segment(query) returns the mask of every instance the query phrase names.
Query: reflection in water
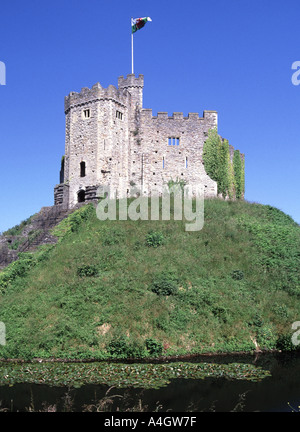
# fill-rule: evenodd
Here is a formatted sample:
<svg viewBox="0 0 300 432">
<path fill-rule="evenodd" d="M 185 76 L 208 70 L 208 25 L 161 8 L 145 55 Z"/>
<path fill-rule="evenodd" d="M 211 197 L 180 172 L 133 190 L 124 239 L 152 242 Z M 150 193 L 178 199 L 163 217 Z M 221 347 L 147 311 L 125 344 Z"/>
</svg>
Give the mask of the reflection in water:
<svg viewBox="0 0 300 432">
<path fill-rule="evenodd" d="M 259 382 L 253 382 L 221 378 L 215 379 L 207 378 L 203 380 L 179 379 L 172 380 L 168 386 L 158 389 L 121 389 L 100 385 L 85 385 L 78 389 L 62 387 L 52 387 L 43 385 L 19 384 L 12 387 L 4 386 L 0 388 L 0 410 L 19 411 L 97 411 L 140 411 L 183 412 L 216 411 L 228 412 L 233 411 L 292 411 L 292 407 L 297 408 L 300 404 L 300 358 L 299 353 L 291 354 L 280 354 L 236 357 L 230 356 L 196 358 L 190 361 L 195 362 L 202 361 L 216 363 L 230 363 L 234 362 L 253 363 L 271 371 L 272 375 Z"/>
</svg>

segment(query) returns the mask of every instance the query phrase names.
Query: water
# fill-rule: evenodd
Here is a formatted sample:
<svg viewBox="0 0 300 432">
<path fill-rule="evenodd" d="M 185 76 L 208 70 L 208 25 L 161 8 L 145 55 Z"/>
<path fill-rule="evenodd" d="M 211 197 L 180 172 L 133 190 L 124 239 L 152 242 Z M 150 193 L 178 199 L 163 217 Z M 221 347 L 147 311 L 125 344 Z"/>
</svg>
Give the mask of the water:
<svg viewBox="0 0 300 432">
<path fill-rule="evenodd" d="M 191 360 L 195 362 L 204 361 L 224 363 L 240 362 L 253 363 L 271 371 L 272 376 L 265 378 L 259 382 L 252 382 L 241 380 L 228 380 L 223 378 L 198 380 L 186 379 L 174 379 L 168 386 L 158 389 L 141 389 L 131 388 L 125 389 L 111 388 L 101 385 L 85 385 L 78 389 L 63 387 L 53 387 L 35 384 L 18 384 L 11 387 L 7 386 L 0 387 L 0 393 L 1 409 L 5 408 L 10 411 L 42 411 L 46 410 L 79 412 L 85 410 L 99 409 L 106 412 L 125 411 L 133 411 L 188 412 L 211 411 L 222 412 L 237 411 L 252 412 L 256 411 L 271 412 L 284 412 L 299 411 L 300 399 L 300 352 L 293 354 L 283 354 L 261 355 L 257 358 L 251 356 L 235 357 L 235 356 L 199 358 Z"/>
</svg>

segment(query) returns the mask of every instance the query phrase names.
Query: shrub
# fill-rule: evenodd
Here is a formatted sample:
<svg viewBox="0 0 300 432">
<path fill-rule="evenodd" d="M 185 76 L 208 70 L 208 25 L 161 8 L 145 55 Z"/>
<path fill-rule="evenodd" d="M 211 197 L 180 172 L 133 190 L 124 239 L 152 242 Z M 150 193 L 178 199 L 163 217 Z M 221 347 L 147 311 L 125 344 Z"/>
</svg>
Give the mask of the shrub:
<svg viewBox="0 0 300 432">
<path fill-rule="evenodd" d="M 145 353 L 144 348 L 135 340 L 130 343 L 128 337 L 122 335 L 119 336 L 115 336 L 110 342 L 107 346 L 107 351 L 112 355 L 116 357 L 129 358 L 137 358 L 144 357 Z"/>
<path fill-rule="evenodd" d="M 76 211 L 69 216 L 70 226 L 72 232 L 77 232 L 79 228 L 83 221 L 86 221 L 94 211 L 94 208 L 92 204 L 89 204 Z"/>
<path fill-rule="evenodd" d="M 227 309 L 221 306 L 216 305 L 216 306 L 212 308 L 212 312 L 214 316 L 225 323 L 228 321 L 228 314 Z"/>
<path fill-rule="evenodd" d="M 272 310 L 275 315 L 279 317 L 286 318 L 288 317 L 288 311 L 287 307 L 283 304 L 283 305 L 275 303 L 272 309 Z"/>
<path fill-rule="evenodd" d="M 151 290 L 156 294 L 162 296 L 167 296 L 175 294 L 178 291 L 177 280 L 172 274 L 168 273 L 162 273 L 158 275 L 157 275 L 152 284 Z"/>
<path fill-rule="evenodd" d="M 257 332 L 257 341 L 259 345 L 263 348 L 270 349 L 272 349 L 276 347 L 277 339 L 275 332 L 272 325 L 270 324 L 266 324 L 259 328 Z"/>
<path fill-rule="evenodd" d="M 292 341 L 292 335 L 290 334 L 284 334 L 280 336 L 279 337 L 276 343 L 276 348 L 282 351 L 293 351 L 297 349 L 298 347 L 293 344 Z"/>
<path fill-rule="evenodd" d="M 146 341 L 146 347 L 150 354 L 153 355 L 158 356 L 162 354 L 163 346 L 162 344 L 154 339 L 150 338 L 147 338 Z"/>
<path fill-rule="evenodd" d="M 122 336 L 113 337 L 111 341 L 109 343 L 107 347 L 108 352 L 112 355 L 117 356 L 123 356 L 127 351 L 127 343 L 128 345 L 127 339 L 125 336 L 121 335 Z"/>
<path fill-rule="evenodd" d="M 162 233 L 160 232 L 150 231 L 146 237 L 146 242 L 149 247 L 153 247 L 155 248 L 163 244 L 164 242 L 164 237 Z"/>
<path fill-rule="evenodd" d="M 86 277 L 97 276 L 98 274 L 98 270 L 97 266 L 93 265 L 84 265 L 77 268 L 77 275 L 81 277 Z"/>
<path fill-rule="evenodd" d="M 129 358 L 140 358 L 144 357 L 146 353 L 145 352 L 144 347 L 137 341 L 135 340 L 130 343 L 128 343 L 126 351 L 126 357 Z"/>
<path fill-rule="evenodd" d="M 25 276 L 30 268 L 36 265 L 36 260 L 34 260 L 32 256 L 28 254 L 28 255 L 24 256 L 20 254 L 19 260 L 15 261 L 5 268 L 3 272 L 0 275 L 0 289 L 3 293 L 6 287 L 16 279 L 16 278 Z"/>
<path fill-rule="evenodd" d="M 244 278 L 244 274 L 243 271 L 239 270 L 235 270 L 231 273 L 231 277 L 235 280 L 241 280 Z"/>
</svg>

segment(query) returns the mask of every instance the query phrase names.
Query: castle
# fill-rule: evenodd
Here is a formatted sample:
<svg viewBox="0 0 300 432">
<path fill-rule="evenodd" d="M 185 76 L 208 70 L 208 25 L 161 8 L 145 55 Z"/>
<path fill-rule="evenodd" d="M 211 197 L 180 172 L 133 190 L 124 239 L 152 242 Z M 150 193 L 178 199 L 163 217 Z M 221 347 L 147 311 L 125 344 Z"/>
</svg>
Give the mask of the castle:
<svg viewBox="0 0 300 432">
<path fill-rule="evenodd" d="M 91 88 L 83 88 L 80 93 L 72 92 L 65 98 L 66 132 L 65 147 L 65 155 L 62 160 L 60 183 L 54 188 L 54 204 L 71 208 L 81 202 L 88 202 L 97 198 L 97 190 L 99 186 L 109 186 L 119 198 L 128 196 L 132 187 L 136 187 L 145 195 L 155 191 L 162 192 L 165 185 L 171 180 L 183 180 L 190 185 L 203 185 L 205 197 L 217 197 L 217 183 L 206 174 L 202 157 L 203 147 L 209 130 L 217 127 L 217 111 L 204 111 L 201 118 L 198 113 L 190 113 L 185 118 L 181 112 L 176 112 L 170 117 L 167 112 L 159 112 L 153 117 L 152 110 L 143 108 L 144 75 L 129 74 L 126 78 L 122 76 L 118 78 L 118 88 L 112 85 L 105 89 L 98 83 Z"/>
</svg>

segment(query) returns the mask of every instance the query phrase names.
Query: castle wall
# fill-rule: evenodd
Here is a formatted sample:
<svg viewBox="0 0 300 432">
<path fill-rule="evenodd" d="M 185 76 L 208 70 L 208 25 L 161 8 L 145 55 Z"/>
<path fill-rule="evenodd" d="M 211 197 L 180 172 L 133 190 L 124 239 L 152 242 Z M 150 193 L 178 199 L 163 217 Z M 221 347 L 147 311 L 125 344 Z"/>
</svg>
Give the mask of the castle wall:
<svg viewBox="0 0 300 432">
<path fill-rule="evenodd" d="M 91 88 L 83 88 L 80 93 L 72 92 L 65 98 L 66 130 L 64 172 L 64 185 L 57 185 L 55 189 L 55 203 L 74 207 L 80 199 L 88 200 L 95 199 L 97 187 L 101 185 L 109 186 L 113 192 L 117 191 L 119 197 L 125 197 L 133 186 L 139 187 L 143 194 L 149 194 L 152 190 L 161 193 L 165 185 L 171 180 L 183 180 L 190 185 L 203 184 L 206 197 L 217 196 L 217 184 L 206 174 L 202 160 L 203 146 L 209 129 L 217 127 L 217 113 L 213 111 L 204 111 L 202 118 L 196 113 L 189 113 L 187 117 L 180 113 L 174 113 L 170 118 L 167 113 L 159 113 L 154 117 L 151 110 L 142 108 L 144 79 L 143 75 L 135 76 L 131 74 L 126 77 L 118 77 L 118 88 L 111 85 L 105 89 L 98 83 Z"/>
<path fill-rule="evenodd" d="M 182 113 L 175 113 L 170 118 L 166 112 L 159 112 L 156 117 L 152 115 L 152 110 L 148 109 L 142 109 L 140 119 L 140 130 L 139 137 L 132 147 L 130 160 L 131 164 L 130 180 L 138 185 L 141 185 L 144 194 L 148 194 L 152 189 L 162 191 L 163 185 L 168 183 L 171 180 L 183 180 L 190 185 L 196 185 L 203 184 L 206 197 L 216 196 L 217 192 L 217 184 L 206 174 L 203 163 L 202 156 L 204 143 L 208 130 L 217 127 L 217 113 L 213 111 L 205 111 L 201 119 L 197 113 L 189 113 L 188 117 L 184 117 Z"/>
</svg>

